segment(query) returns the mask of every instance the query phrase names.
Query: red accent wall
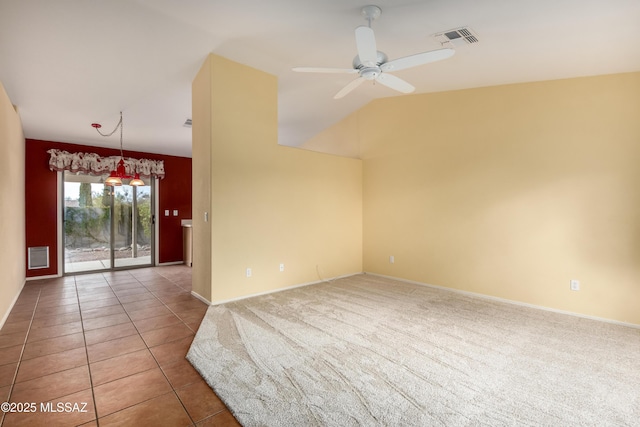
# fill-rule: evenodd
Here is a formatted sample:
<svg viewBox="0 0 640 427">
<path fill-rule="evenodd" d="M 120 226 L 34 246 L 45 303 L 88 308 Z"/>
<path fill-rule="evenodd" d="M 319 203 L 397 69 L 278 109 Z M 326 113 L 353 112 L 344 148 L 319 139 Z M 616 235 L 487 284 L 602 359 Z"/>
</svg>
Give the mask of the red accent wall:
<svg viewBox="0 0 640 427">
<path fill-rule="evenodd" d="M 54 148 L 74 152 L 92 152 L 104 156 L 119 155 L 119 150 L 75 144 L 27 139 L 25 155 L 26 171 L 25 177 L 26 237 L 26 247 L 49 246 L 50 257 L 48 269 L 27 270 L 27 277 L 45 276 L 59 274 L 57 267 L 57 259 L 61 243 L 57 241 L 57 192 L 58 194 L 56 172 L 50 170 L 48 165 L 49 157 L 47 150 Z M 166 176 L 160 182 L 158 194 L 159 216 L 159 229 L 158 242 L 160 263 L 165 263 L 182 261 L 182 219 L 191 219 L 192 215 L 191 197 L 192 193 L 192 162 L 189 158 L 124 150 L 125 157 L 146 158 L 164 161 Z M 170 216 L 164 216 L 165 209 L 170 211 Z M 179 216 L 173 216 L 173 210 L 178 210 Z"/>
<path fill-rule="evenodd" d="M 183 261 L 183 233 L 181 219 L 192 219 L 192 159 L 172 156 L 147 155 L 147 157 L 164 161 L 166 177 L 160 181 L 158 197 L 159 207 L 159 251 L 159 263 Z M 164 213 L 167 208 L 170 212 L 170 216 L 166 217 Z M 178 210 L 178 216 L 173 216 L 173 210 Z"/>
</svg>

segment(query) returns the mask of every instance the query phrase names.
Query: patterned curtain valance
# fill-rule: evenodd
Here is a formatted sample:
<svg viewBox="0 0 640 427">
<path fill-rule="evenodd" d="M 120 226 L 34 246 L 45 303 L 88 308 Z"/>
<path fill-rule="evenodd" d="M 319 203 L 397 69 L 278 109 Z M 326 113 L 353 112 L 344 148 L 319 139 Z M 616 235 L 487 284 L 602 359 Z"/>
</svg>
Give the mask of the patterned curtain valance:
<svg viewBox="0 0 640 427">
<path fill-rule="evenodd" d="M 67 170 L 73 172 L 81 172 L 93 175 L 107 175 L 112 171 L 116 169 L 120 156 L 101 157 L 94 153 L 70 153 L 63 150 L 51 149 L 47 151 L 50 155 L 49 164 L 50 170 L 55 171 L 62 171 Z M 165 174 L 163 161 L 159 160 L 124 158 L 126 173 L 130 175 L 138 173 L 142 176 L 149 177 L 164 178 Z"/>
</svg>

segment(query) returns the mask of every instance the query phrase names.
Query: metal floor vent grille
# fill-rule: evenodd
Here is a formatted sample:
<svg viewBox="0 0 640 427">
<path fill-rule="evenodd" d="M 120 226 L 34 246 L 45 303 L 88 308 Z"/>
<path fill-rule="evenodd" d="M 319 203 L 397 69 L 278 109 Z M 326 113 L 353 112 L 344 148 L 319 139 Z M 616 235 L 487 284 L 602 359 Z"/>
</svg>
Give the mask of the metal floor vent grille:
<svg viewBox="0 0 640 427">
<path fill-rule="evenodd" d="M 469 44 L 474 44 L 479 42 L 478 36 L 468 27 L 462 27 L 438 33 L 433 36 L 433 37 L 444 46 L 450 46 L 452 45 L 457 46 Z"/>
<path fill-rule="evenodd" d="M 36 269 L 49 268 L 49 247 L 45 246 L 41 247 L 28 247 L 28 269 Z"/>
</svg>

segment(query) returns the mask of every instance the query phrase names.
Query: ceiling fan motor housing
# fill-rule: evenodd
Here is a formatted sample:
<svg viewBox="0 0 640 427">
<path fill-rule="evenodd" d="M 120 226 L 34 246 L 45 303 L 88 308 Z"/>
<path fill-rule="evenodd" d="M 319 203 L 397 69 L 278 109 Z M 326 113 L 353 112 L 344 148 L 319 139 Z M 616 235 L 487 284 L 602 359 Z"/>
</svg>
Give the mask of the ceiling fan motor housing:
<svg viewBox="0 0 640 427">
<path fill-rule="evenodd" d="M 379 66 L 387 62 L 388 58 L 383 52 L 377 51 L 376 63 L 369 62 L 367 63 L 362 63 L 359 56 L 357 54 L 353 61 L 353 67 L 358 70 L 360 76 L 367 80 L 375 80 L 382 72 Z"/>
<path fill-rule="evenodd" d="M 387 55 L 383 52 L 377 51 L 376 63 L 372 63 L 374 62 L 363 63 L 360 59 L 359 55 L 356 55 L 353 60 L 353 68 L 359 70 L 368 67 L 378 67 L 388 61 Z"/>
</svg>

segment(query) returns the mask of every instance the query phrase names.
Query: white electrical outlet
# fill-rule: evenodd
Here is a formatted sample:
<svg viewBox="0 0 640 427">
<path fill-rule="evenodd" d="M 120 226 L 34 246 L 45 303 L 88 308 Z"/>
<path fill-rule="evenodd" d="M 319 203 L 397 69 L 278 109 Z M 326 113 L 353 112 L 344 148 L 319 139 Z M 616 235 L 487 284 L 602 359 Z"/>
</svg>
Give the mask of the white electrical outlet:
<svg viewBox="0 0 640 427">
<path fill-rule="evenodd" d="M 284 272 L 285 267 L 284 263 L 280 263 L 279 267 L 279 271 L 282 272 Z"/>
<path fill-rule="evenodd" d="M 165 210 L 165 216 L 169 216 L 169 210 Z"/>
<path fill-rule="evenodd" d="M 579 291 L 580 289 L 580 281 L 574 279 L 570 281 L 570 289 L 573 291 Z"/>
<path fill-rule="evenodd" d="M 246 277 L 251 277 L 252 275 L 252 270 L 251 268 L 247 268 L 246 271 Z"/>
<path fill-rule="evenodd" d="M 178 210 L 173 210 L 173 216 L 178 216 Z"/>
<path fill-rule="evenodd" d="M 389 263 L 393 264 L 395 262 L 395 258 L 392 254 L 390 257 L 389 255 Z"/>
</svg>

